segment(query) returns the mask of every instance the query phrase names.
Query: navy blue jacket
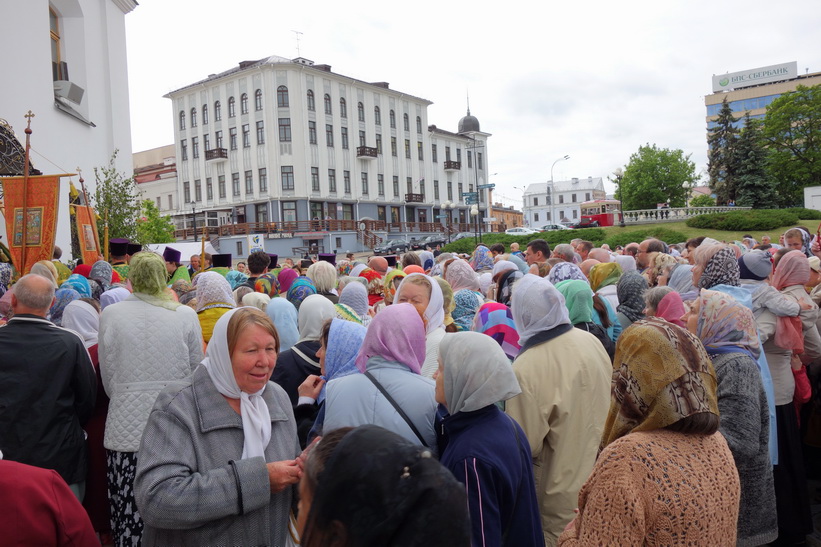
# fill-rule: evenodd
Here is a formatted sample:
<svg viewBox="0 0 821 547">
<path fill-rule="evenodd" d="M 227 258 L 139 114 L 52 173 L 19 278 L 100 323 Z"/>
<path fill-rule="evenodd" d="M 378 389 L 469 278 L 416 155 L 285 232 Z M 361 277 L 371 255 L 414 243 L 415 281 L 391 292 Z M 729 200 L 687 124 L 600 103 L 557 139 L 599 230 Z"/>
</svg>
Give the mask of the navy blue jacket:
<svg viewBox="0 0 821 547">
<path fill-rule="evenodd" d="M 524 433 L 516 422 L 498 409 L 494 404 L 473 412 L 462 412 L 442 418 L 443 407 L 437 417 L 436 429 L 440 444 L 441 463 L 451 471 L 457 479 L 465 485 L 469 506 L 472 531 L 472 546 L 477 547 L 526 546 L 544 546 L 544 538 L 535 488 L 530 447 Z"/>
</svg>

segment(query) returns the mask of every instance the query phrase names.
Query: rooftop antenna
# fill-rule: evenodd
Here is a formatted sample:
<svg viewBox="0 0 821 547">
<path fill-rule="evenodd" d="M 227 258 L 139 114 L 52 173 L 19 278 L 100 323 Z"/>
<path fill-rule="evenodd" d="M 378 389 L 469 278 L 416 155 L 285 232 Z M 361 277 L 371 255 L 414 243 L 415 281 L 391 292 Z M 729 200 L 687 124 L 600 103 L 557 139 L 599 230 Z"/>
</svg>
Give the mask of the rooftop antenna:
<svg viewBox="0 0 821 547">
<path fill-rule="evenodd" d="M 299 31 L 295 30 L 291 30 L 295 34 L 296 42 L 297 56 L 301 58 L 300 47 L 300 37 L 303 33 Z"/>
<path fill-rule="evenodd" d="M 469 89 L 470 88 L 466 89 L 467 101 L 467 115 L 470 115 L 469 100 Z"/>
</svg>

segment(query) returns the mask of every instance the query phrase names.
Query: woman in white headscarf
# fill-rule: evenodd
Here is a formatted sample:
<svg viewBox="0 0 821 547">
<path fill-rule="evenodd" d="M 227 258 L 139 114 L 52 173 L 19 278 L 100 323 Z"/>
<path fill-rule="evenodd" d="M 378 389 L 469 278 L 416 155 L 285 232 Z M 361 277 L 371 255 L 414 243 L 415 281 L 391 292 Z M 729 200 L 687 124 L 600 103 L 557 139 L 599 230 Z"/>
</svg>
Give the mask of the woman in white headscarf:
<svg viewBox="0 0 821 547">
<path fill-rule="evenodd" d="M 475 332 L 458 332 L 444 338 L 439 347 L 439 367 L 435 375 L 437 402 L 445 407 L 448 413 L 435 428 L 439 437 L 440 460 L 466 488 L 471 519 L 474 544 L 503 545 L 543 545 L 544 541 L 531 462 L 531 452 L 525 435 L 518 424 L 495 405 L 522 392 L 503 350 L 491 337 Z"/>
<path fill-rule="evenodd" d="M 445 321 L 444 298 L 439 284 L 426 275 L 418 273 L 413 273 L 404 278 L 398 289 L 394 298 L 394 303 L 409 303 L 413 305 L 424 321 L 426 330 L 426 356 L 421 371 L 421 375 L 431 379 L 438 367 L 438 345 L 445 335 Z"/>
<path fill-rule="evenodd" d="M 131 292 L 126 288 L 122 286 L 116 286 L 102 293 L 100 297 L 100 303 L 103 310 L 108 306 L 119 302 L 130 296 Z"/>
<path fill-rule="evenodd" d="M 135 483 L 137 506 L 145 523 L 143 542 L 148 545 L 283 545 L 286 541 L 291 503 L 301 472 L 296 459 L 299 453 L 294 417 L 286 393 L 269 380 L 277 359 L 278 341 L 276 329 L 268 316 L 255 308 L 244 307 L 227 312 L 218 320 L 204 360 L 188 379 L 169 385 L 158 397 L 143 434 Z"/>
<path fill-rule="evenodd" d="M 196 309 L 205 343 L 208 344 L 212 335 L 213 328 L 220 317 L 237 306 L 229 283 L 224 276 L 216 272 L 201 272 L 196 277 L 197 281 L 196 290 L 197 305 Z"/>
</svg>

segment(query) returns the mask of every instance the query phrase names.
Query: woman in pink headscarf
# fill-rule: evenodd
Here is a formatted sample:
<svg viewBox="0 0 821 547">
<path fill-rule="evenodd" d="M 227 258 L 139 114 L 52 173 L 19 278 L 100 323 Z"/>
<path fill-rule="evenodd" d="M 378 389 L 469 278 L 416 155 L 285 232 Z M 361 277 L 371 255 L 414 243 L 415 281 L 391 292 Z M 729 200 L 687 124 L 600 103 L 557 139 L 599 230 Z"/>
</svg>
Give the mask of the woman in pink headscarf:
<svg viewBox="0 0 821 547">
<path fill-rule="evenodd" d="M 287 294 L 288 291 L 296 278 L 299 277 L 299 273 L 295 270 L 290 268 L 285 268 L 280 271 L 277 277 L 280 285 L 280 293 Z"/>
</svg>

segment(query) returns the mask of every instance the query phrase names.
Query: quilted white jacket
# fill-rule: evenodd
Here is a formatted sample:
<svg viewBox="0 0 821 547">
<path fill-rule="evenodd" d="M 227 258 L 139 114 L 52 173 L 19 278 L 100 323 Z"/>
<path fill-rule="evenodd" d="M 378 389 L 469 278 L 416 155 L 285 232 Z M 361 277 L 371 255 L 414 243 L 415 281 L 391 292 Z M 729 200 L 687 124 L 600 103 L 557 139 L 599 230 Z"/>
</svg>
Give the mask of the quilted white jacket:
<svg viewBox="0 0 821 547">
<path fill-rule="evenodd" d="M 174 311 L 149 304 L 140 300 L 132 295 L 120 302 L 106 307 L 101 316 L 99 335 L 99 357 L 103 386 L 110 399 L 104 438 L 104 448 L 121 452 L 137 452 L 139 448 L 143 430 L 158 394 L 169 382 L 186 378 L 203 359 L 201 330 L 196 312 L 188 306 L 181 306 Z"/>
</svg>

